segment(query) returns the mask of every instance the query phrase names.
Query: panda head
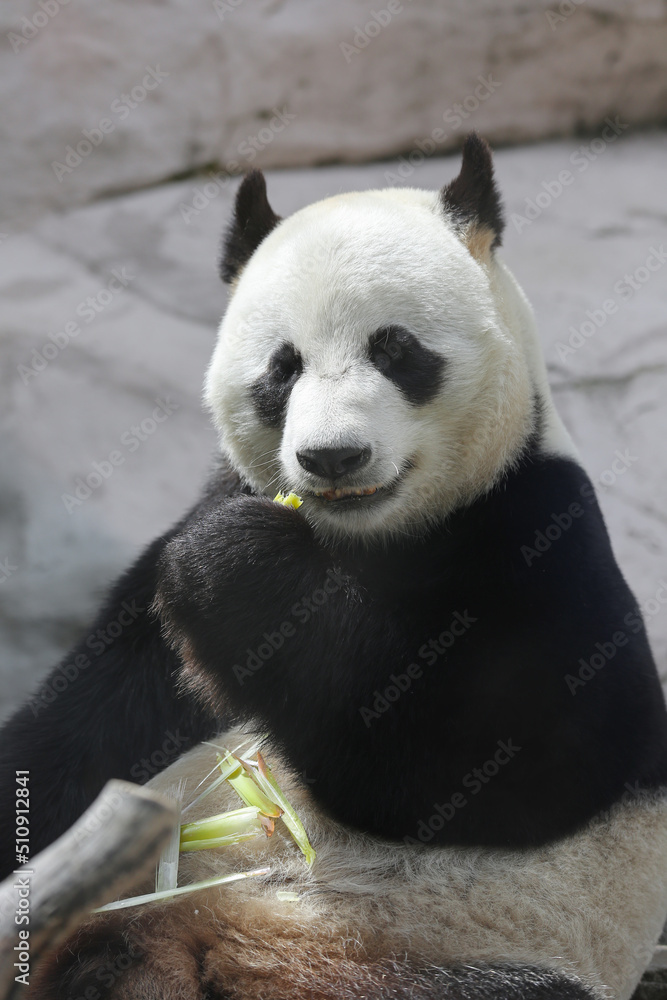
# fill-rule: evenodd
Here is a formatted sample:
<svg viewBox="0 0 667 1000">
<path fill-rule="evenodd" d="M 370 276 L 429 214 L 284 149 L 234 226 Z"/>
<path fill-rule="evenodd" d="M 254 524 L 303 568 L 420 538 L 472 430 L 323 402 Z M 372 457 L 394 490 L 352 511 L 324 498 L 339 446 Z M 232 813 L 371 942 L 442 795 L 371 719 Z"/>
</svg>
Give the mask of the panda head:
<svg viewBox="0 0 667 1000">
<path fill-rule="evenodd" d="M 518 287 L 493 252 L 500 241 L 503 222 L 488 145 L 474 134 L 465 143 L 460 175 L 438 193 L 407 188 L 336 195 L 281 220 L 269 206 L 263 174 L 253 170 L 241 184 L 223 252 L 222 275 L 234 288 L 207 376 L 205 394 L 228 459 L 254 491 L 272 497 L 277 491 L 294 491 L 304 499 L 303 513 L 324 537 L 413 535 L 490 488 L 521 452 L 535 427 L 535 380 L 526 343 L 529 309 Z"/>
</svg>

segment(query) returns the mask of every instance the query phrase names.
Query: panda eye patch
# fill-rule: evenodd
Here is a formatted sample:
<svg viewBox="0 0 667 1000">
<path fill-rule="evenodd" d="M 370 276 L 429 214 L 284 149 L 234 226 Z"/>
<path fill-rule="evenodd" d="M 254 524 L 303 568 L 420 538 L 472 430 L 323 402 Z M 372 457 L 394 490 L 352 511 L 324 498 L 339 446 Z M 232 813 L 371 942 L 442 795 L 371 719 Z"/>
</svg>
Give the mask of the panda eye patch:
<svg viewBox="0 0 667 1000">
<path fill-rule="evenodd" d="M 413 405 L 421 405 L 433 400 L 440 389 L 446 364 L 445 359 L 423 345 L 417 337 L 401 326 L 392 325 L 378 329 L 370 338 L 368 351 L 369 359 L 376 369 L 393 382 Z"/>
<path fill-rule="evenodd" d="M 271 357 L 265 372 L 250 388 L 251 397 L 260 421 L 268 426 L 277 427 L 281 425 L 292 388 L 303 371 L 303 358 L 293 345 L 286 342 L 278 347 Z"/>
</svg>

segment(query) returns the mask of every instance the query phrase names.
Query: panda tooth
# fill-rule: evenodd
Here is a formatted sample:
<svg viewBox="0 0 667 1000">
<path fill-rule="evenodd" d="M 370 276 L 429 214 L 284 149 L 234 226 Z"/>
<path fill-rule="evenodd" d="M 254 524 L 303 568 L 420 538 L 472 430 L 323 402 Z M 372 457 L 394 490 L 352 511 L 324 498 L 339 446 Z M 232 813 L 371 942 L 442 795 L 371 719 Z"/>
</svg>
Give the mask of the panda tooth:
<svg viewBox="0 0 667 1000">
<path fill-rule="evenodd" d="M 375 493 L 381 488 L 381 484 L 369 487 L 360 487 L 338 488 L 322 491 L 314 491 L 314 495 L 329 501 L 336 500 L 346 497 L 357 496 L 369 496 Z"/>
</svg>

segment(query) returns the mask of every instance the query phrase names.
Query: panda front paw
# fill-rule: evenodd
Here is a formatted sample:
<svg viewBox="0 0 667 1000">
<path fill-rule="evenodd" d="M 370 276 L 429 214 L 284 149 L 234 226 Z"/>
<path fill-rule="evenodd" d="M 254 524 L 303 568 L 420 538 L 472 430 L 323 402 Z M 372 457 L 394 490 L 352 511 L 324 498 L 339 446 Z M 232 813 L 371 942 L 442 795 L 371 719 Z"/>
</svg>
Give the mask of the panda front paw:
<svg viewBox="0 0 667 1000">
<path fill-rule="evenodd" d="M 167 637 L 186 663 L 219 676 L 226 663 L 232 663 L 247 648 L 257 643 L 265 629 L 270 629 L 288 615 L 294 596 L 309 578 L 322 579 L 329 561 L 315 541 L 312 530 L 303 516 L 295 510 L 264 498 L 236 496 L 198 513 L 167 545 L 159 563 L 155 608 L 161 617 Z"/>
<path fill-rule="evenodd" d="M 188 596 L 201 600 L 212 599 L 231 587 L 251 584 L 255 590 L 260 589 L 263 581 L 291 566 L 311 559 L 316 548 L 311 528 L 303 517 L 295 510 L 261 497 L 242 495 L 224 499 L 217 505 L 200 512 L 185 525 L 166 546 L 158 567 L 158 602 L 166 608 Z"/>
</svg>

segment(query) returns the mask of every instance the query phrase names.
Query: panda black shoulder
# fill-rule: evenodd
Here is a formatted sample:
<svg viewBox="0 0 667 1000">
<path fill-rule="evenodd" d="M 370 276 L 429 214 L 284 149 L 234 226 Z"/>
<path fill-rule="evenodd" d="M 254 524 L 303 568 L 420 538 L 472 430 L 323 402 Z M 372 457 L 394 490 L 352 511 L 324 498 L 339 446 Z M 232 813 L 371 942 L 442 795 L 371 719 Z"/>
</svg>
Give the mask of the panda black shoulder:
<svg viewBox="0 0 667 1000">
<path fill-rule="evenodd" d="M 425 795 L 413 812 L 408 840 L 417 838 L 429 816 L 428 789 L 443 787 L 442 776 L 447 771 L 449 788 L 468 796 L 465 810 L 445 808 L 447 822 L 432 841 L 531 844 L 560 838 L 631 794 L 667 785 L 667 720 L 664 699 L 639 608 L 615 560 L 592 483 L 578 463 L 565 456 L 541 454 L 534 448 L 487 494 L 459 510 L 421 541 L 365 556 L 359 580 L 413 622 L 413 666 L 421 674 L 396 706 L 389 704 L 396 675 L 367 704 L 367 720 L 380 731 L 393 716 L 404 741 L 435 743 L 421 776 Z M 498 746 L 518 749 L 503 756 L 506 768 L 490 764 L 494 779 L 479 786 L 471 774 L 495 758 Z M 406 813 L 392 831 L 390 817 L 383 818 L 383 829 L 404 840 Z M 363 802 L 348 799 L 349 813 L 364 814 Z M 394 765 L 400 776 L 401 744 L 396 745 Z"/>
</svg>

